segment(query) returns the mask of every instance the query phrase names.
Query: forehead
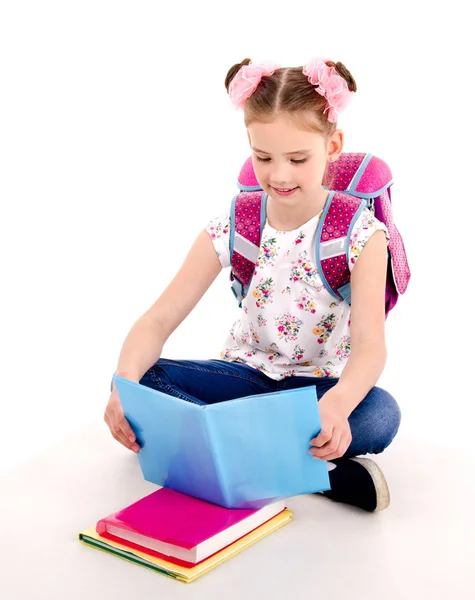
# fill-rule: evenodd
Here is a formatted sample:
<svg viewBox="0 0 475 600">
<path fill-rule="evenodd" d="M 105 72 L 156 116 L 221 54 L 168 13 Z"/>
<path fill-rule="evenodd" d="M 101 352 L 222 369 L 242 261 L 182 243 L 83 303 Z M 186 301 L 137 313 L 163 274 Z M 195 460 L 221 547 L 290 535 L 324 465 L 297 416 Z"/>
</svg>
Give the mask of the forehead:
<svg viewBox="0 0 475 600">
<path fill-rule="evenodd" d="M 254 147 L 269 153 L 284 154 L 304 149 L 311 150 L 315 150 L 322 147 L 324 143 L 324 138 L 321 133 L 304 129 L 302 125 L 295 119 L 286 115 L 282 115 L 268 122 L 254 121 L 248 125 L 248 132 L 251 144 Z"/>
</svg>

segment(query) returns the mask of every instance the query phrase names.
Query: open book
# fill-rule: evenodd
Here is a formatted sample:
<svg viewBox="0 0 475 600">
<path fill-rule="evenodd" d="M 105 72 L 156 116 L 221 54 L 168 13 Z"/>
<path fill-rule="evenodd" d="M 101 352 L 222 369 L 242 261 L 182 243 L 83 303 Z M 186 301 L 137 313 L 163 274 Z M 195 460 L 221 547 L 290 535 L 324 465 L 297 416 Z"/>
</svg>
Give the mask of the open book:
<svg viewBox="0 0 475 600">
<path fill-rule="evenodd" d="M 330 490 L 327 462 L 313 457 L 309 452 L 311 439 L 317 435 L 321 428 L 315 386 L 309 386 L 297 389 L 254 395 L 207 405 L 201 405 L 178 398 L 114 375 L 114 381 L 125 415 L 133 430 L 141 447 L 138 457 L 144 478 L 151 482 L 227 508 L 260 508 L 272 502 L 301 494 Z"/>
</svg>

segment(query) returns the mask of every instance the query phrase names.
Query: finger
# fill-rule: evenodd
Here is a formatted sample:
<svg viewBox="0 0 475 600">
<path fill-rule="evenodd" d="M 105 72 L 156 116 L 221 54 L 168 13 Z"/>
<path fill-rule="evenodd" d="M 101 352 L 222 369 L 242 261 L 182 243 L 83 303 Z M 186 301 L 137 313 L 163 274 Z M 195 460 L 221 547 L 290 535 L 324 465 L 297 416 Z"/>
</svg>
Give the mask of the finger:
<svg viewBox="0 0 475 600">
<path fill-rule="evenodd" d="M 133 443 L 136 441 L 136 437 L 129 423 L 123 414 L 119 415 L 118 416 L 116 412 L 116 422 L 118 426 L 121 430 L 124 437 L 126 439 L 131 443 Z"/>
<path fill-rule="evenodd" d="M 104 418 L 114 439 L 123 445 L 128 449 L 138 453 L 140 448 L 138 444 L 130 441 L 124 434 L 121 427 L 116 423 L 114 423 L 109 415 L 106 410 Z"/>
<path fill-rule="evenodd" d="M 321 447 L 327 443 L 332 439 L 333 431 L 333 427 L 327 429 L 323 428 L 320 432 L 317 437 L 311 440 L 310 444 L 317 447 Z"/>
<path fill-rule="evenodd" d="M 346 438 L 343 442 L 343 439 L 338 446 L 337 450 L 321 458 L 328 461 L 334 460 L 340 458 L 344 455 L 348 448 L 351 442 L 351 440 L 349 440 L 349 442 Z"/>
<path fill-rule="evenodd" d="M 129 423 L 125 417 L 121 404 L 117 396 L 117 402 L 113 404 L 113 417 L 111 421 L 119 426 L 125 438 L 131 442 L 135 442 L 136 438 L 135 434 L 131 428 Z"/>
<path fill-rule="evenodd" d="M 111 423 L 110 428 L 112 434 L 115 439 L 116 439 L 122 444 L 128 448 L 130 448 L 132 444 L 123 433 L 122 430 L 116 421 L 115 421 Z"/>
<path fill-rule="evenodd" d="M 132 442 L 127 438 L 124 435 L 121 428 L 117 424 L 112 427 L 111 432 L 114 438 L 118 441 L 128 449 L 138 453 L 139 449 L 138 444 Z"/>
<path fill-rule="evenodd" d="M 338 450 L 341 440 L 341 434 L 335 433 L 330 441 L 322 447 L 318 448 L 312 448 L 312 454 L 317 457 L 322 459 L 327 460 L 327 456 L 334 454 Z"/>
</svg>

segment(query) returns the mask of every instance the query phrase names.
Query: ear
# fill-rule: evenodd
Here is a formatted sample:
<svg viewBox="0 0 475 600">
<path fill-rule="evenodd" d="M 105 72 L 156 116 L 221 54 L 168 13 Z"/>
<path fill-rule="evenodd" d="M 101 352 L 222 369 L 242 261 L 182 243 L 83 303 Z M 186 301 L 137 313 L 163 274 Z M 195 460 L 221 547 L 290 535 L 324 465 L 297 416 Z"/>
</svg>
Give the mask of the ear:
<svg viewBox="0 0 475 600">
<path fill-rule="evenodd" d="M 331 135 L 328 139 L 327 144 L 327 159 L 329 162 L 333 162 L 337 160 L 341 154 L 343 150 L 344 140 L 344 134 L 342 130 L 336 129 Z"/>
<path fill-rule="evenodd" d="M 249 143 L 250 147 L 251 145 L 251 139 L 250 135 L 249 130 L 245 130 L 247 131 L 247 135 Z"/>
</svg>

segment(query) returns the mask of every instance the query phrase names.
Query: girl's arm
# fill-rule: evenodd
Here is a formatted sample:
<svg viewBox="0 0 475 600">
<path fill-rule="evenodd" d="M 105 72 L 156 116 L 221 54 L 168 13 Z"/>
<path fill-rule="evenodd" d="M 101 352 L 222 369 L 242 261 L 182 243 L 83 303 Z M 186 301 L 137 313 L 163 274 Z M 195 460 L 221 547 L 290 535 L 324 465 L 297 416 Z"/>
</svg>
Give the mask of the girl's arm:
<svg viewBox="0 0 475 600">
<path fill-rule="evenodd" d="M 168 286 L 152 306 L 135 323 L 126 337 L 121 350 L 116 371 L 117 375 L 138 382 L 146 371 L 159 359 L 163 346 L 170 335 L 181 323 L 195 306 L 216 278 L 222 267 L 208 233 L 204 229 L 197 237 L 177 274 Z"/>
<path fill-rule="evenodd" d="M 387 243 L 384 231 L 376 231 L 367 242 L 352 271 L 351 278 L 351 349 L 350 356 L 338 382 L 332 389 L 332 397 L 338 397 L 339 403 L 348 416 L 363 399 L 378 380 L 384 368 L 386 360 L 385 327 L 385 294 L 387 263 Z"/>
<path fill-rule="evenodd" d="M 351 413 L 364 398 L 377 381 L 384 367 L 386 359 L 385 332 L 385 293 L 387 262 L 387 245 L 385 233 L 377 230 L 366 243 L 351 273 L 351 349 L 350 356 L 337 384 L 327 391 L 319 401 L 319 407 L 322 427 L 319 435 L 310 442 L 313 447 L 310 451 L 313 456 L 326 460 L 333 460 L 343 456 L 351 443 L 352 437 L 348 419 Z"/>
</svg>

